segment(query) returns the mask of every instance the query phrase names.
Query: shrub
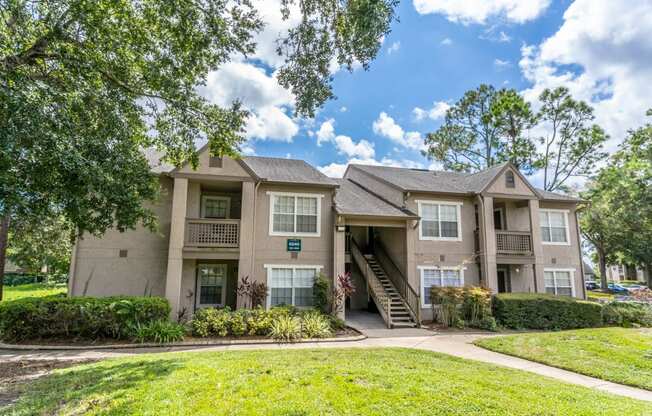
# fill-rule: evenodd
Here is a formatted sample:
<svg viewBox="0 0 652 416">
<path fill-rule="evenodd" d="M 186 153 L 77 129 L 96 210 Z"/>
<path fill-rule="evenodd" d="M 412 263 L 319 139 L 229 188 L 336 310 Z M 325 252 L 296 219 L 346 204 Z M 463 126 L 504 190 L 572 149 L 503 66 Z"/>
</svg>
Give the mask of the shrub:
<svg viewBox="0 0 652 416">
<path fill-rule="evenodd" d="M 170 307 L 166 299 L 155 297 L 107 297 L 103 298 L 85 297 L 69 297 L 49 296 L 38 298 L 25 298 L 0 303 L 0 338 L 11 342 L 40 339 L 55 338 L 97 339 L 106 338 L 124 339 L 132 337 L 131 329 L 137 324 L 145 324 L 153 321 L 169 319 Z"/>
<path fill-rule="evenodd" d="M 269 335 L 273 319 L 270 313 L 262 308 L 259 307 L 247 312 L 245 319 L 248 334 L 253 336 L 254 335 L 264 336 Z"/>
<path fill-rule="evenodd" d="M 313 285 L 313 298 L 314 306 L 324 314 L 329 314 L 332 310 L 330 294 L 330 285 L 327 278 L 320 272 L 315 278 Z"/>
<path fill-rule="evenodd" d="M 323 338 L 330 337 L 332 334 L 331 324 L 327 316 L 315 311 L 306 313 L 302 316 L 302 335 L 308 338 Z"/>
<path fill-rule="evenodd" d="M 608 325 L 617 325 L 627 327 L 637 326 L 652 327 L 652 306 L 643 303 L 631 302 L 622 302 L 614 301 L 603 306 L 602 313 L 603 322 Z"/>
<path fill-rule="evenodd" d="M 271 327 L 270 336 L 275 339 L 281 341 L 292 341 L 301 338 L 302 326 L 301 320 L 295 316 L 281 314 L 274 318 Z"/>
<path fill-rule="evenodd" d="M 464 327 L 460 309 L 464 299 L 464 288 L 454 287 L 441 287 L 433 286 L 431 289 L 431 303 L 432 301 L 434 315 L 437 321 L 446 327 L 456 326 L 457 327 Z"/>
<path fill-rule="evenodd" d="M 512 293 L 495 294 L 493 301 L 493 313 L 499 325 L 515 329 L 534 329 L 555 330 L 597 327 L 602 325 L 601 305 L 591 302 L 577 300 L 573 298 L 546 294 Z"/>
<path fill-rule="evenodd" d="M 229 331 L 230 311 L 228 307 L 223 309 L 211 308 L 203 308 L 195 312 L 195 315 L 191 323 L 192 330 L 194 335 L 202 337 L 206 337 L 215 336 L 224 337 L 228 335 Z"/>
<path fill-rule="evenodd" d="M 140 322 L 133 327 L 133 337 L 136 342 L 143 343 L 147 342 L 164 343 L 169 343 L 183 340 L 185 331 L 183 326 L 175 322 L 167 320 L 158 320 L 141 324 Z"/>
<path fill-rule="evenodd" d="M 241 336 L 245 334 L 247 330 L 246 323 L 245 315 L 247 314 L 247 310 L 238 310 L 230 314 L 228 325 L 228 329 L 230 334 L 234 336 Z"/>
<path fill-rule="evenodd" d="M 489 290 L 479 287 L 469 287 L 463 289 L 463 294 L 462 313 L 463 317 L 471 326 L 478 327 L 486 326 L 488 320 L 486 319 L 491 317 L 491 293 Z"/>
</svg>

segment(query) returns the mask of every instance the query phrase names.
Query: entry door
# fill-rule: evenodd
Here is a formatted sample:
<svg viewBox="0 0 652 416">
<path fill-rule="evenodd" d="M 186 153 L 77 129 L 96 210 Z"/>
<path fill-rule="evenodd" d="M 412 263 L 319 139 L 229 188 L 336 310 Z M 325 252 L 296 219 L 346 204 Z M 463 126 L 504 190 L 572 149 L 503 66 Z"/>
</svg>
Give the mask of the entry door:
<svg viewBox="0 0 652 416">
<path fill-rule="evenodd" d="M 221 307 L 225 305 L 226 296 L 227 264 L 198 264 L 196 305 L 198 308 L 203 307 Z"/>
<path fill-rule="evenodd" d="M 497 230 L 502 230 L 504 229 L 504 225 L 503 212 L 502 208 L 500 208 L 494 210 L 494 228 Z"/>
<path fill-rule="evenodd" d="M 498 292 L 500 293 L 504 293 L 509 291 L 509 285 L 507 273 L 505 270 L 497 270 Z"/>
</svg>

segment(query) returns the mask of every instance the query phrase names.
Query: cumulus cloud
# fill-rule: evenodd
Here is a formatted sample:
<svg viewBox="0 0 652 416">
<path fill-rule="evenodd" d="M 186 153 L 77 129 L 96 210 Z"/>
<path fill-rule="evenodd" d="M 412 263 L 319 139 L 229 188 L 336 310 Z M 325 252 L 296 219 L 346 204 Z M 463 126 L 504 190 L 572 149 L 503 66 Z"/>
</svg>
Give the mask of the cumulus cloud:
<svg viewBox="0 0 652 416">
<path fill-rule="evenodd" d="M 339 152 L 351 157 L 356 157 L 364 159 L 369 159 L 374 157 L 375 155 L 374 145 L 368 141 L 363 139 L 356 143 L 348 136 L 343 135 L 339 135 L 335 137 L 334 141 Z"/>
<path fill-rule="evenodd" d="M 449 21 L 461 23 L 466 25 L 471 23 L 484 24 L 489 18 L 496 17 L 502 18 L 509 22 L 518 23 L 523 23 L 534 19 L 540 16 L 549 6 L 550 0 L 466 0 L 462 1 L 456 0 L 413 0 L 413 4 L 416 10 L 420 14 L 443 14 Z"/>
<path fill-rule="evenodd" d="M 448 37 L 444 39 L 439 43 L 442 45 L 447 46 L 452 45 L 453 41 L 449 38 Z"/>
<path fill-rule="evenodd" d="M 322 123 L 319 129 L 316 133 L 317 139 L 317 146 L 321 146 L 323 142 L 327 142 L 333 140 L 335 136 L 335 132 L 334 127 L 335 120 L 331 118 Z"/>
<path fill-rule="evenodd" d="M 522 92 L 525 98 L 535 102 L 542 89 L 566 86 L 574 97 L 588 102 L 595 108 L 596 120 L 612 137 L 607 149 L 612 151 L 622 139 L 628 129 L 642 124 L 645 119 L 644 113 L 650 106 L 652 70 L 652 43 L 649 38 L 652 31 L 652 1 L 630 2 L 617 2 L 606 0 L 577 0 L 568 7 L 563 17 L 564 21 L 558 31 L 538 45 L 524 45 L 521 50 L 520 68 L 524 76 L 533 85 Z"/>
<path fill-rule="evenodd" d="M 500 70 L 508 67 L 511 65 L 510 61 L 506 60 L 502 60 L 498 58 L 496 58 L 493 63 L 496 68 Z"/>
<path fill-rule="evenodd" d="M 423 138 L 419 132 L 405 132 L 402 127 L 395 122 L 394 119 L 384 112 L 381 112 L 378 118 L 373 123 L 372 128 L 374 133 L 387 138 L 404 147 L 416 150 L 422 150 L 424 147 Z"/>
<path fill-rule="evenodd" d="M 433 120 L 437 120 L 443 118 L 450 107 L 450 105 L 444 101 L 433 102 L 433 107 L 429 109 L 423 109 L 419 107 L 414 107 L 413 112 L 414 118 L 418 121 L 424 120 L 425 118 L 429 118 Z"/>
<path fill-rule="evenodd" d="M 378 160 L 371 158 L 363 159 L 365 158 L 354 158 L 350 159 L 345 163 L 332 163 L 318 168 L 321 172 L 330 177 L 342 177 L 346 169 L 349 164 L 355 164 L 396 167 L 411 168 L 423 168 L 423 164 L 419 162 L 410 160 L 402 160 L 400 161 L 385 157 L 380 160 Z"/>
<path fill-rule="evenodd" d="M 290 14 L 288 18 L 284 20 L 281 11 L 281 0 L 254 0 L 252 3 L 265 25 L 261 31 L 253 36 L 257 46 L 252 58 L 260 60 L 273 68 L 279 68 L 284 62 L 284 58 L 278 55 L 276 51 L 277 45 L 276 41 L 281 37 L 286 36 L 289 30 L 300 23 L 301 17 L 298 4 L 294 3 L 290 3 Z"/>
<path fill-rule="evenodd" d="M 200 88 L 200 92 L 213 103 L 224 106 L 230 105 L 233 101 L 238 100 L 251 112 L 246 124 L 246 137 L 255 139 L 268 140 L 290 141 L 299 132 L 299 127 L 296 121 L 288 115 L 294 104 L 294 98 L 291 93 L 279 85 L 275 74 L 268 75 L 264 70 L 250 63 L 242 62 L 228 62 L 218 70 L 208 74 L 206 85 Z"/>
</svg>

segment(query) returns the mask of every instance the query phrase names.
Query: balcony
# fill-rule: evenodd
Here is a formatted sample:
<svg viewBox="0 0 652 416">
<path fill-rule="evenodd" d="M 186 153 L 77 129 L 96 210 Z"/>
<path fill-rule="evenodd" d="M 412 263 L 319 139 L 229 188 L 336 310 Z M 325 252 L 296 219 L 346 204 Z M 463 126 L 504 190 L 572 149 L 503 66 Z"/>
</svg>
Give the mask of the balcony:
<svg viewBox="0 0 652 416">
<path fill-rule="evenodd" d="M 237 248 L 239 244 L 240 219 L 186 219 L 185 247 L 228 248 Z"/>
<path fill-rule="evenodd" d="M 533 253 L 531 236 L 529 232 L 495 230 L 496 238 L 496 253 L 499 255 L 504 255 L 531 256 Z"/>
</svg>

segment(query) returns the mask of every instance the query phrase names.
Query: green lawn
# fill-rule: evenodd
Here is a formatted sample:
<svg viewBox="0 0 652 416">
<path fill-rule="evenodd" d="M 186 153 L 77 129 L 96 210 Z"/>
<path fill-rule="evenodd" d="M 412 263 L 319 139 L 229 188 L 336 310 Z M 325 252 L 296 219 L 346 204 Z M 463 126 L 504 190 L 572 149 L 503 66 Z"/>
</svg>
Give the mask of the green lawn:
<svg viewBox="0 0 652 416">
<path fill-rule="evenodd" d="M 650 414 L 650 404 L 607 394 L 581 387 L 562 383 L 533 374 L 429 352 L 407 349 L 352 349 L 272 350 L 159 354 L 104 361 L 60 370 L 30 385 L 15 407 L 0 410 L 0 414 L 22 415 L 43 414 L 72 415 L 409 415 L 632 415 Z"/>
<path fill-rule="evenodd" d="M 12 300 L 27 297 L 42 297 L 67 292 L 67 288 L 66 284 L 52 285 L 41 283 L 31 283 L 33 284 L 28 284 L 13 286 L 3 286 L 3 300 Z"/>
<path fill-rule="evenodd" d="M 610 293 L 607 293 L 599 291 L 587 291 L 587 297 L 591 298 L 612 300 L 614 299 L 614 295 Z"/>
<path fill-rule="evenodd" d="M 652 329 L 600 328 L 544 333 L 521 334 L 477 340 L 476 344 L 487 349 L 520 357 L 618 383 L 630 385 L 652 390 Z"/>
</svg>

